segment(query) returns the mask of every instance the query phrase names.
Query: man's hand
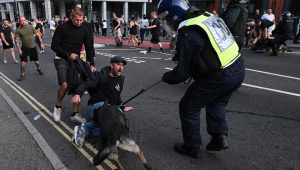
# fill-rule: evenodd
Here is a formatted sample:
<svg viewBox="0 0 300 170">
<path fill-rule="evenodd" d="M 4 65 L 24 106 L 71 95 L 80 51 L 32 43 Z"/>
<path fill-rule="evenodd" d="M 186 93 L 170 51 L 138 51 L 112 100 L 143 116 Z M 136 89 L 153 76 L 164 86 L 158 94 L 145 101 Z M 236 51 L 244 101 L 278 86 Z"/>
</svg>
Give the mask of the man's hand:
<svg viewBox="0 0 300 170">
<path fill-rule="evenodd" d="M 213 12 L 217 17 L 218 15 L 214 9 Z"/>
<path fill-rule="evenodd" d="M 5 42 L 6 46 L 9 46 L 9 43 Z"/>
<path fill-rule="evenodd" d="M 41 49 L 45 50 L 43 49 L 45 49 L 43 43 L 41 43 Z"/>
<path fill-rule="evenodd" d="M 123 111 L 129 111 L 135 109 L 132 107 L 125 107 Z"/>
<path fill-rule="evenodd" d="M 164 82 L 164 74 L 161 78 L 161 82 Z"/>
<path fill-rule="evenodd" d="M 79 104 L 81 100 L 79 95 L 75 95 L 72 99 L 71 102 L 75 104 Z"/>
<path fill-rule="evenodd" d="M 90 67 L 92 72 L 95 72 L 96 70 L 96 69 L 92 64 L 91 67 Z"/>
<path fill-rule="evenodd" d="M 23 53 L 21 49 L 18 50 L 18 51 L 21 56 L 22 54 Z"/>
<path fill-rule="evenodd" d="M 70 57 L 72 61 L 76 60 L 76 57 L 78 57 L 78 55 L 74 53 L 73 54 L 72 52 Z"/>
</svg>

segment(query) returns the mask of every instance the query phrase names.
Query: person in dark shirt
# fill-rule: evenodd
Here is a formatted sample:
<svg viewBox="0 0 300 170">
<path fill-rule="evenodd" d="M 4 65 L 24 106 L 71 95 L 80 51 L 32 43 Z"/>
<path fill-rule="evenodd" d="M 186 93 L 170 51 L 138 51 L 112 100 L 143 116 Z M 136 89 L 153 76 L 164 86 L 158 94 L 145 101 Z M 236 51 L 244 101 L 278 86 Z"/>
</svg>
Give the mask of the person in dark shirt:
<svg viewBox="0 0 300 170">
<path fill-rule="evenodd" d="M 64 23 L 68 21 L 70 19 L 68 17 L 64 17 Z"/>
<path fill-rule="evenodd" d="M 8 26 L 8 21 L 5 19 L 3 19 L 3 26 L 0 27 L 0 32 L 1 38 L 3 42 L 3 55 L 4 63 L 7 63 L 6 56 L 7 49 L 10 49 L 13 59 L 15 63 L 20 63 L 15 59 L 15 55 L 14 50 L 13 48 L 15 43 L 14 38 L 13 31 L 12 33 L 12 28 Z"/>
<path fill-rule="evenodd" d="M 97 19 L 95 23 L 96 35 L 99 36 L 99 30 L 100 26 L 98 21 Z"/>
<path fill-rule="evenodd" d="M 152 49 L 153 44 L 158 44 L 160 48 L 160 52 L 163 53 L 164 53 L 164 51 L 162 47 L 162 44 L 160 43 L 159 36 L 161 35 L 160 30 L 160 22 L 158 21 L 157 14 L 154 10 L 151 14 L 151 17 L 154 19 L 152 23 L 152 26 L 145 27 L 148 29 L 152 29 L 151 32 L 152 35 L 150 47 L 149 46 L 148 52 L 151 52 L 151 47 Z"/>
<path fill-rule="evenodd" d="M 260 19 L 262 15 L 260 15 L 260 13 L 259 9 L 256 9 L 255 13 L 252 18 L 255 22 L 255 19 Z"/>
<path fill-rule="evenodd" d="M 94 116 L 94 110 L 102 106 L 107 99 L 110 105 L 119 106 L 119 109 L 123 114 L 123 111 L 128 111 L 134 109 L 131 107 L 120 106 L 122 104 L 122 101 L 120 96 L 122 91 L 125 77 L 121 75 L 123 68 L 127 63 L 125 59 L 119 56 L 115 56 L 110 60 L 110 66 L 103 67 L 100 72 L 96 71 L 89 76 L 85 82 L 84 82 L 76 89 L 75 94 L 71 101 L 73 103 L 78 103 L 82 100 L 80 98 L 87 89 L 91 96 L 88 102 L 87 113 L 92 120 Z M 71 139 L 80 147 L 82 147 L 84 143 L 84 139 L 87 137 L 100 136 L 100 131 L 99 126 L 96 122 L 92 121 L 84 124 L 80 126 L 76 126 L 74 129 L 74 135 Z"/>
<path fill-rule="evenodd" d="M 261 38 L 267 38 L 271 35 L 272 35 L 273 28 L 274 24 L 273 22 L 265 19 L 256 19 L 255 21 L 256 27 L 261 34 L 258 37 L 258 41 Z M 262 31 L 259 31 L 260 30 Z"/>
<path fill-rule="evenodd" d="M 41 23 L 40 24 L 38 19 L 37 19 L 35 19 L 36 26 L 35 29 L 39 32 L 41 33 L 41 37 L 42 39 L 43 35 L 45 35 L 44 31 L 44 27 Z M 36 42 L 38 45 L 40 49 L 40 52 L 41 54 L 45 52 L 44 49 L 41 48 L 41 42 L 40 42 L 38 37 L 35 37 L 36 41 Z"/>
<path fill-rule="evenodd" d="M 58 25 L 60 25 L 64 23 L 64 19 L 62 18 L 58 21 Z"/>
<path fill-rule="evenodd" d="M 55 121 L 59 121 L 61 114 L 61 104 L 67 90 L 68 84 L 67 85 L 68 76 L 68 72 L 70 67 L 70 63 L 77 59 L 76 58 L 80 56 L 80 52 L 83 44 L 84 44 L 86 52 L 87 59 L 90 63 L 92 72 L 96 71 L 94 61 L 91 43 L 90 42 L 90 35 L 86 27 L 82 26 L 83 18 L 83 12 L 81 8 L 75 7 L 70 15 L 70 19 L 65 23 L 58 26 L 54 34 L 52 41 L 51 48 L 56 54 L 54 61 L 55 67 L 57 71 L 57 76 L 59 85 L 58 92 L 57 102 L 55 106 L 54 105 L 53 117 Z M 73 112 L 71 115 L 71 121 L 81 123 L 85 123 L 86 121 L 78 112 L 77 114 L 78 108 L 78 104 L 73 104 Z"/>
</svg>

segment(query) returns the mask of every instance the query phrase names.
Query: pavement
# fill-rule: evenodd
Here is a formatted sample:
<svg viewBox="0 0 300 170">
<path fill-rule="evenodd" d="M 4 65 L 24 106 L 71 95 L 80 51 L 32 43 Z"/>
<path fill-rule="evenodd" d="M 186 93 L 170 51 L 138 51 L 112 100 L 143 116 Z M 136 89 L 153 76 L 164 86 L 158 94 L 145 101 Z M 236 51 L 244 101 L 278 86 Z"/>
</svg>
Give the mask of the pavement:
<svg viewBox="0 0 300 170">
<path fill-rule="evenodd" d="M 299 133 L 300 125 L 300 118 L 298 109 L 300 105 L 300 91 L 299 87 L 300 75 L 299 61 L 300 57 L 300 45 L 295 44 L 295 52 L 287 52 L 276 57 L 270 57 L 267 53 L 256 54 L 247 47 L 243 48 L 241 52 L 246 64 L 246 77 L 242 87 L 234 93 L 226 109 L 229 132 L 227 139 L 230 148 L 221 152 L 210 152 L 205 150 L 205 146 L 210 140 L 210 136 L 206 133 L 205 108 L 201 111 L 202 159 L 196 160 L 176 153 L 173 149 L 174 143 L 182 142 L 178 103 L 189 86 L 182 83 L 174 86 L 161 82 L 127 104 L 136 109 L 125 113 L 131 124 L 131 132 L 136 142 L 142 149 L 145 157 L 151 166 L 162 170 L 166 169 L 179 170 L 187 169 L 191 170 L 202 169 L 222 170 L 243 169 L 300 169 L 300 137 Z M 53 62 L 54 52 L 50 49 L 51 39 L 50 31 L 46 29 L 46 36 L 42 39 L 46 48 L 44 54 L 39 54 L 41 67 L 45 74 L 41 77 L 37 72 L 34 63 L 29 61 L 26 65 L 26 79 L 22 82 L 17 81 L 20 74 L 19 65 L 13 63 L 10 51 L 7 57 L 8 64 L 0 63 L 0 122 L 2 126 L 0 133 L 0 169 L 46 169 L 99 170 L 116 169 L 114 163 L 107 160 L 96 168 L 92 163 L 92 159 L 101 147 L 101 137 L 87 139 L 84 148 L 79 148 L 69 141 L 73 134 L 73 128 L 79 124 L 70 122 L 70 115 L 72 111 L 71 96 L 67 95 L 63 101 L 63 112 L 60 122 L 54 122 L 52 116 L 58 86 L 55 68 Z M 154 48 L 152 53 L 138 54 L 144 47 L 131 48 L 131 43 L 121 48 L 117 48 L 111 45 L 96 49 L 96 66 L 98 70 L 109 64 L 110 58 L 116 55 L 122 55 L 128 62 L 123 72 L 126 78 L 121 98 L 125 101 L 143 89 L 148 87 L 159 80 L 162 74 L 172 69 L 176 65 L 169 60 L 174 54 L 167 47 L 164 54 L 159 54 L 159 50 Z M 135 154 L 123 151 L 119 151 L 119 159 L 124 168 L 129 170 L 144 169 L 140 160 Z M 84 95 L 78 111 L 85 117 L 88 95 Z M 34 120 L 36 115 L 41 115 L 40 119 Z M 292 45 L 289 39 L 288 46 Z M 148 36 L 146 42 L 152 37 Z M 105 45 L 110 41 L 104 41 Z"/>
<path fill-rule="evenodd" d="M 0 162 L 0 169 L 25 169 L 48 170 L 55 169 L 64 170 L 68 170 L 65 166 L 60 160 L 47 143 L 30 122 L 26 117 L 3 90 L 0 87 L 0 122 L 1 126 L 0 137 L 1 135 L 0 142 L 1 157 Z"/>
</svg>

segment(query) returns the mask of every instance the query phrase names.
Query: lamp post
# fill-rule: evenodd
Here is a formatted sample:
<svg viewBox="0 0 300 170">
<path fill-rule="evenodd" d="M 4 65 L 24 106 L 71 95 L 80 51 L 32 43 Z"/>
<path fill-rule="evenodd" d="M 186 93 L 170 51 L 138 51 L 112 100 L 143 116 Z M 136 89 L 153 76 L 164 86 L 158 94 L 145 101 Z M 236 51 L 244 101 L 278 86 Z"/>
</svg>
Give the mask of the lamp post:
<svg viewBox="0 0 300 170">
<path fill-rule="evenodd" d="M 147 7 L 147 15 L 149 18 L 150 21 L 150 9 L 149 11 L 150 5 L 150 0 L 148 0 Z"/>
</svg>

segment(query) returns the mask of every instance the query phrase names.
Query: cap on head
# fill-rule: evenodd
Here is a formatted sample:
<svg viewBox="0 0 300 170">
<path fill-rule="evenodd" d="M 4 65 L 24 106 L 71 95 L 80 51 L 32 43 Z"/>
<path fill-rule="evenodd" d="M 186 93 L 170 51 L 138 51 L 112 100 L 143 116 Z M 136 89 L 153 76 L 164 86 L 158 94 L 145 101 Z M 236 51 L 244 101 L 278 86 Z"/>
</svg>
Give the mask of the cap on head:
<svg viewBox="0 0 300 170">
<path fill-rule="evenodd" d="M 123 57 L 119 56 L 113 56 L 115 57 L 111 58 L 110 63 L 120 63 L 121 62 L 125 65 L 128 63 L 126 61 Z"/>
</svg>

